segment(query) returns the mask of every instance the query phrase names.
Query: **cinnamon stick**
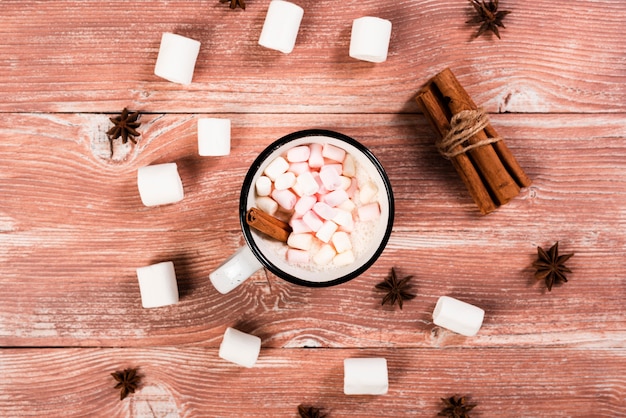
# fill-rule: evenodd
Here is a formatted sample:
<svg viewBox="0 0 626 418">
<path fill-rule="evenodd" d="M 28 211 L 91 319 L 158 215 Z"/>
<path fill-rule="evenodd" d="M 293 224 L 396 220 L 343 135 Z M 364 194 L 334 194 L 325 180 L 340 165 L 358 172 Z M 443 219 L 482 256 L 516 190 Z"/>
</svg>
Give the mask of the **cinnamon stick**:
<svg viewBox="0 0 626 418">
<path fill-rule="evenodd" d="M 520 188 L 528 186 L 531 182 L 501 139 L 489 144 L 489 138 L 498 138 L 498 134 L 489 123 L 484 127 L 466 140 L 467 146 L 476 145 L 465 152 L 459 144 L 455 148 L 460 149 L 461 153 L 450 158 L 452 163 L 467 187 L 470 194 L 483 214 L 489 213 L 519 194 Z M 474 111 L 478 108 L 448 67 L 435 76 L 421 89 L 416 98 L 417 103 L 441 140 L 451 130 L 450 121 L 453 116 L 468 110 Z"/>
<path fill-rule="evenodd" d="M 258 209 L 253 207 L 246 212 L 246 223 L 251 227 L 273 238 L 282 242 L 286 242 L 292 230 L 289 224 L 270 215 Z"/>
<path fill-rule="evenodd" d="M 458 174 L 464 183 L 474 201 L 478 206 L 481 213 L 486 214 L 496 209 L 497 205 L 494 203 L 475 168 L 467 155 L 463 153 L 451 159 L 451 161 Z M 432 126 L 441 138 L 445 136 L 450 127 L 449 121 L 443 109 L 444 104 L 440 102 L 434 93 L 432 88 L 432 84 L 429 84 L 421 91 L 416 100 Z"/>
</svg>

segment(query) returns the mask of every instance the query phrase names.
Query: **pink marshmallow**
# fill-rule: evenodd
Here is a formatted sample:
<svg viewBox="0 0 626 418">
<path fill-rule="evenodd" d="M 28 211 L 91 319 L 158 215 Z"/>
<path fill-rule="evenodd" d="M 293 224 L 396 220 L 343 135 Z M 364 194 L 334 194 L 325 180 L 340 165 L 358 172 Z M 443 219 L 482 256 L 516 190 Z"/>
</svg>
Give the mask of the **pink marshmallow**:
<svg viewBox="0 0 626 418">
<path fill-rule="evenodd" d="M 346 191 L 351 199 L 353 199 L 357 190 L 358 190 L 358 181 L 356 177 L 353 177 L 350 185 L 346 190 Z"/>
<path fill-rule="evenodd" d="M 319 230 L 322 226 L 323 225 L 323 221 L 311 210 L 309 211 L 303 215 L 302 219 L 305 224 L 313 231 L 315 232 Z"/>
<path fill-rule="evenodd" d="M 301 219 L 303 218 L 293 218 L 288 222 L 292 229 L 292 232 L 297 234 L 302 233 L 306 233 L 313 232 L 313 230 Z"/>
<path fill-rule="evenodd" d="M 380 208 L 378 202 L 373 202 L 375 203 L 370 203 L 360 207 L 357 209 L 358 215 L 360 220 L 365 222 L 376 219 L 380 216 Z"/>
<path fill-rule="evenodd" d="M 318 184 L 318 189 L 317 193 L 322 194 L 326 194 L 328 191 L 324 185 L 318 172 L 315 172 L 311 173 L 313 177 L 316 181 Z"/>
<path fill-rule="evenodd" d="M 332 219 L 337 214 L 337 210 L 333 208 L 327 204 L 323 202 L 318 202 L 313 205 L 313 210 L 319 217 L 323 219 L 328 220 Z"/>
<path fill-rule="evenodd" d="M 292 163 L 299 162 L 304 162 L 308 160 L 310 155 L 310 148 L 307 146 L 297 146 L 292 148 L 287 151 L 287 160 Z"/>
<path fill-rule="evenodd" d="M 319 176 L 325 188 L 330 191 L 340 188 L 342 183 L 341 176 L 333 167 L 326 166 L 321 167 Z"/>
<path fill-rule="evenodd" d="M 307 162 L 296 162 L 290 164 L 289 167 L 288 171 L 293 173 L 297 176 L 305 172 L 310 171 L 310 168 Z"/>
<path fill-rule="evenodd" d="M 286 254 L 287 262 L 295 264 L 305 264 L 309 263 L 309 253 L 310 252 L 291 248 L 287 250 Z"/>
<path fill-rule="evenodd" d="M 340 148 L 327 143 L 323 145 L 322 155 L 326 158 L 339 162 L 341 162 L 345 159 L 346 151 Z"/>
<path fill-rule="evenodd" d="M 326 167 L 333 168 L 341 177 L 343 169 L 341 164 L 330 162 L 329 162 L 324 166 Z"/>
<path fill-rule="evenodd" d="M 342 189 L 337 189 L 327 194 L 322 197 L 322 201 L 332 207 L 336 207 L 340 205 L 349 199 L 349 197 L 346 191 Z"/>
<path fill-rule="evenodd" d="M 295 194 L 289 190 L 275 190 L 271 193 L 271 197 L 284 209 L 289 211 L 292 210 L 296 203 L 297 199 Z"/>
<path fill-rule="evenodd" d="M 294 210 L 296 215 L 303 216 L 307 212 L 312 209 L 315 204 L 317 200 L 315 196 L 307 196 L 305 195 L 300 198 L 294 206 Z"/>
<path fill-rule="evenodd" d="M 322 144 L 317 143 L 313 143 L 309 145 L 310 149 L 310 155 L 308 161 L 309 166 L 313 168 L 321 168 L 324 164 L 324 158 L 322 155 Z"/>
</svg>

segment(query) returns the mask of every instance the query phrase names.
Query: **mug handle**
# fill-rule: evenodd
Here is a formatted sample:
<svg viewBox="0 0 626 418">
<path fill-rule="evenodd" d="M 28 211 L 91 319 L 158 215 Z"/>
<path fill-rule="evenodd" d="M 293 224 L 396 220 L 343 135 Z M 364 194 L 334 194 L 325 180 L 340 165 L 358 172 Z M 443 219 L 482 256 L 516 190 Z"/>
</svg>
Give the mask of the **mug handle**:
<svg viewBox="0 0 626 418">
<path fill-rule="evenodd" d="M 209 274 L 210 281 L 219 293 L 225 294 L 230 292 L 241 284 L 257 271 L 261 269 L 263 266 L 254 255 L 248 246 L 245 245 L 241 247 L 215 270 Z"/>
</svg>

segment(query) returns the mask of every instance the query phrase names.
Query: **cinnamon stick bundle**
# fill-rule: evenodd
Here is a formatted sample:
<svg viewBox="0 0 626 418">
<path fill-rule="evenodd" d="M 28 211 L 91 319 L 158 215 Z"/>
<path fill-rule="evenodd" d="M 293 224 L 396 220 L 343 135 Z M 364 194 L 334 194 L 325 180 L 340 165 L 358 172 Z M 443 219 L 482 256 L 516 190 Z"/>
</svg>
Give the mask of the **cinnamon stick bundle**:
<svg viewBox="0 0 626 418">
<path fill-rule="evenodd" d="M 488 121 L 486 116 L 475 104 L 456 78 L 450 69 L 447 68 L 434 77 L 421 89 L 416 97 L 417 103 L 438 136 L 437 144 L 440 152 L 450 160 L 482 214 L 486 214 L 505 204 L 519 194 L 520 188 L 529 186 L 531 182 L 508 148 Z"/>
</svg>

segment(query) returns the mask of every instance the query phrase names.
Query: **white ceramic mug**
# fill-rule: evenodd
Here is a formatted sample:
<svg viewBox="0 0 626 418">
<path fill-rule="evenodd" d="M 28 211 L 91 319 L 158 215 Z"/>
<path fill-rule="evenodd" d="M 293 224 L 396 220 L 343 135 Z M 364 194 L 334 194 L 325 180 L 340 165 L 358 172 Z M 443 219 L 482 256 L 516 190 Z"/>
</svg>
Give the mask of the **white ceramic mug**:
<svg viewBox="0 0 626 418">
<path fill-rule="evenodd" d="M 385 248 L 392 230 L 394 215 L 394 200 L 390 182 L 381 164 L 365 146 L 350 137 L 333 131 L 314 129 L 291 133 L 279 139 L 266 148 L 254 161 L 244 180 L 240 197 L 239 215 L 241 226 L 247 245 L 240 248 L 208 276 L 218 292 L 225 294 L 237 287 L 257 271 L 264 267 L 282 279 L 295 284 L 312 287 L 324 287 L 340 284 L 359 276 L 375 262 Z M 362 246 L 356 255 L 354 262 L 348 265 L 332 267 L 322 269 L 297 266 L 288 263 L 278 247 L 285 244 L 273 240 L 251 228 L 246 221 L 246 212 L 256 204 L 255 183 L 270 163 L 293 147 L 312 143 L 329 144 L 341 148 L 353 157 L 359 167 L 375 184 L 379 192 L 380 217 L 370 232 L 367 244 Z"/>
</svg>

